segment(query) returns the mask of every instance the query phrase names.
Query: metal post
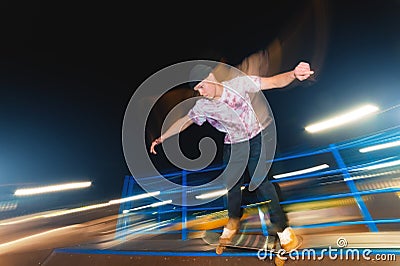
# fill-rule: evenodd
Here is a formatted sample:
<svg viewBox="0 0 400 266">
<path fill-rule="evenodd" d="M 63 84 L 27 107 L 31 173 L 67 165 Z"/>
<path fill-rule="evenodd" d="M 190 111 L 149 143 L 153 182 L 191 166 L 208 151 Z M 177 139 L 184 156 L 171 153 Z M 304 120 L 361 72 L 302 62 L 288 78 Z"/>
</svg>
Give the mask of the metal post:
<svg viewBox="0 0 400 266">
<path fill-rule="evenodd" d="M 262 207 L 258 207 L 259 219 L 260 217 L 261 228 L 264 236 L 268 236 L 269 235 L 268 232 L 268 228 L 266 222 L 265 214 L 261 208 Z"/>
<path fill-rule="evenodd" d="M 186 203 L 187 198 L 185 197 L 187 197 L 186 192 L 187 194 L 187 174 L 186 170 L 182 170 L 182 230 L 182 240 L 187 240 L 187 227 L 186 229 L 187 221 L 187 205 L 186 207 L 187 201 Z"/>
<path fill-rule="evenodd" d="M 330 146 L 330 150 L 331 150 L 336 161 L 344 177 L 344 181 L 345 181 L 349 188 L 351 193 L 355 193 L 354 197 L 359 208 L 362 216 L 363 216 L 364 220 L 370 222 L 368 225 L 370 231 L 374 232 L 378 232 L 378 229 L 375 223 L 374 223 L 371 215 L 361 196 L 357 194 L 359 192 L 354 182 L 351 178 L 350 174 L 347 170 L 347 167 L 342 158 L 336 146 L 337 145 L 331 144 Z"/>
<path fill-rule="evenodd" d="M 120 238 L 122 234 L 121 235 L 120 229 L 126 227 L 127 223 L 127 219 L 125 218 L 124 217 L 123 210 L 127 208 L 127 206 L 128 206 L 126 202 L 122 202 L 120 205 L 119 210 L 119 217 L 117 221 L 116 228 L 116 232 L 115 237 L 116 239 Z M 124 181 L 121 198 L 122 197 L 123 198 L 128 196 L 132 194 L 132 190 L 134 181 L 132 176 L 126 175 L 124 179 Z"/>
</svg>

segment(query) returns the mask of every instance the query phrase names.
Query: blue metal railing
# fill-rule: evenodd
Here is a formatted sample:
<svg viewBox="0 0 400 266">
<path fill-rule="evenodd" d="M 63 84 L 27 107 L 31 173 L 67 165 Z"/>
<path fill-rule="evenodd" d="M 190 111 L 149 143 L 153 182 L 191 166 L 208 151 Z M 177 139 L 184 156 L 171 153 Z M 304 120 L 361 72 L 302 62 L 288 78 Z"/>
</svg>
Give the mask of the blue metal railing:
<svg viewBox="0 0 400 266">
<path fill-rule="evenodd" d="M 377 224 L 390 223 L 400 223 L 400 219 L 378 219 L 374 220 L 362 197 L 368 195 L 386 193 L 400 193 L 400 188 L 394 188 L 374 189 L 366 191 L 360 191 L 357 187 L 356 182 L 352 179 L 349 170 L 353 167 L 349 167 L 340 151 L 357 148 L 378 143 L 383 143 L 400 139 L 400 132 L 396 127 L 394 130 L 383 132 L 377 134 L 346 142 L 328 145 L 329 147 L 308 152 L 284 156 L 273 160 L 274 163 L 285 161 L 289 161 L 294 159 L 311 157 L 322 154 L 331 154 L 333 161 L 339 167 L 336 169 L 301 175 L 272 180 L 270 181 L 276 183 L 305 179 L 309 179 L 323 175 L 334 175 L 341 176 L 344 183 L 348 186 L 349 192 L 312 197 L 305 197 L 296 199 L 284 200 L 280 203 L 284 205 L 334 199 L 353 197 L 364 220 L 360 221 L 335 222 L 295 226 L 301 228 L 305 228 L 365 224 L 373 233 L 378 231 Z M 169 173 L 165 176 L 182 178 L 182 203 L 185 203 L 186 195 L 188 191 L 187 180 L 187 176 L 194 173 L 205 173 L 222 170 L 224 166 L 212 166 L 202 170 L 191 172 L 185 170 L 178 172 Z M 186 227 L 188 216 L 188 212 L 192 211 L 224 209 L 221 207 L 189 208 L 183 204 L 183 206 L 174 210 L 163 210 L 159 207 L 160 212 L 181 212 L 182 234 L 182 239 L 186 240 L 188 231 Z M 122 196 L 127 197 L 132 195 L 135 182 L 133 176 L 126 176 L 124 184 Z M 127 207 L 132 207 L 132 202 L 120 204 L 120 213 Z M 117 227 L 126 226 L 127 223 L 121 215 L 121 220 L 118 221 Z M 377 161 L 387 159 L 379 157 Z M 159 177 L 148 177 L 156 179 Z M 355 156 L 360 156 L 358 152 Z"/>
</svg>

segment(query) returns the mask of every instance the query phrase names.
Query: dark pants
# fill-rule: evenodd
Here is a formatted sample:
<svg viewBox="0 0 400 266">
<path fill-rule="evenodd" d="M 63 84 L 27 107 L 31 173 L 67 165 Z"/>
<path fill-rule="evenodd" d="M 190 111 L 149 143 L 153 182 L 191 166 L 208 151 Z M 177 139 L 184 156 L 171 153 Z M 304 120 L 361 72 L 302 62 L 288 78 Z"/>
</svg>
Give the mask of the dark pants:
<svg viewBox="0 0 400 266">
<path fill-rule="evenodd" d="M 225 176 L 226 184 L 231 183 L 228 187 L 232 185 L 232 179 L 229 181 L 230 178 L 234 178 L 240 175 L 240 179 L 228 191 L 226 205 L 227 203 L 228 214 L 230 218 L 241 218 L 243 214 L 242 203 L 242 192 L 241 188 L 244 183 L 245 174 L 242 169 L 246 162 L 242 162 L 247 159 L 247 170 L 251 178 L 264 179 L 258 187 L 254 190 L 260 202 L 269 200 L 271 201 L 268 205 L 268 210 L 271 222 L 277 231 L 282 231 L 287 225 L 287 219 L 280 204 L 278 195 L 274 185 L 270 182 L 266 176 L 268 171 L 267 167 L 266 150 L 267 146 L 262 139 L 263 132 L 253 138 L 248 142 L 233 144 L 224 144 L 223 161 L 226 165 L 230 159 L 230 170 Z M 232 150 L 235 155 L 232 155 Z"/>
</svg>

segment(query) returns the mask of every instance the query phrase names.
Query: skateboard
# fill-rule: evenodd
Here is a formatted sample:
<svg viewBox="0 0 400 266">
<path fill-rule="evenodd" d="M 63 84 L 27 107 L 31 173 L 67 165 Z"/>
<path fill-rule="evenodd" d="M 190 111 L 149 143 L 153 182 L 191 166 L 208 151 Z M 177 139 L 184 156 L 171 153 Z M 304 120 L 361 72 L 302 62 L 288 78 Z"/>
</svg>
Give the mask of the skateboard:
<svg viewBox="0 0 400 266">
<path fill-rule="evenodd" d="M 287 254 L 290 251 L 286 251 L 281 247 L 279 238 L 275 236 L 265 235 L 261 234 L 243 233 L 239 233 L 234 236 L 230 243 L 222 245 L 219 242 L 220 233 L 212 231 L 206 231 L 201 239 L 208 244 L 216 247 L 215 252 L 219 255 L 223 253 L 226 248 L 233 248 L 251 250 L 262 251 L 268 253 L 283 255 Z M 301 236 L 297 236 L 299 243 L 299 245 L 293 249 L 299 248 L 303 244 L 303 239 Z"/>
<path fill-rule="evenodd" d="M 261 234 L 241 233 L 236 234 L 233 238 L 229 244 L 220 245 L 219 241 L 220 233 L 212 231 L 205 231 L 205 232 L 202 238 L 204 242 L 208 244 L 216 247 L 216 253 L 220 255 L 227 248 L 249 249 L 259 251 L 261 250 L 266 251 L 276 252 L 281 249 L 278 238 L 273 236 L 266 236 Z"/>
<path fill-rule="evenodd" d="M 210 214 L 202 215 L 197 216 L 195 219 L 189 220 L 185 223 L 186 230 L 187 229 L 203 231 L 206 230 L 211 230 L 219 228 L 224 226 L 228 221 L 228 213 L 226 209 L 221 211 L 214 212 Z M 250 217 L 255 215 L 259 215 L 259 209 L 266 205 L 271 201 L 267 200 L 269 201 L 265 201 L 244 206 L 244 212 L 241 220 L 244 220 Z M 182 223 L 176 223 L 169 227 L 170 230 L 182 230 Z"/>
</svg>

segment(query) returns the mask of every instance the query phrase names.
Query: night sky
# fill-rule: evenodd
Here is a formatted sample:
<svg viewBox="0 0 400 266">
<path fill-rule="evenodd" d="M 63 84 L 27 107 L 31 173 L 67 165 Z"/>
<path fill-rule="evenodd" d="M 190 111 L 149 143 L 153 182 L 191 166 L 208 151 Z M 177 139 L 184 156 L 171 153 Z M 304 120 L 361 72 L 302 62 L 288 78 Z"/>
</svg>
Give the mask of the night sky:
<svg viewBox="0 0 400 266">
<path fill-rule="evenodd" d="M 386 113 L 384 118 L 362 123 L 354 128 L 323 135 L 311 136 L 303 131 L 306 125 L 346 109 L 366 103 L 375 103 L 383 110 L 400 104 L 399 90 L 400 78 L 400 1 L 262 1 L 268 3 L 260 6 L 247 3 L 225 6 L 209 3 L 192 1 L 179 5 L 152 2 L 48 1 L 2 1 L 0 8 L 1 37 L 0 46 L 0 184 L 3 199 L 10 197 L 15 188 L 87 180 L 93 180 L 93 187 L 75 199 L 102 202 L 120 196 L 124 176 L 129 174 L 122 151 L 121 130 L 125 109 L 136 88 L 148 77 L 163 68 L 185 60 L 204 59 L 218 60 L 223 58 L 233 65 L 240 63 L 246 56 L 265 48 L 278 38 L 283 45 L 281 71 L 291 70 L 300 60 L 308 61 L 316 72 L 313 81 L 296 84 L 286 89 L 265 92 L 277 123 L 278 152 L 300 151 L 373 132 L 400 123 L 399 113 Z M 191 134 L 201 131 L 195 126 L 190 129 Z M 153 134 L 157 135 L 158 128 L 153 128 Z"/>
</svg>

